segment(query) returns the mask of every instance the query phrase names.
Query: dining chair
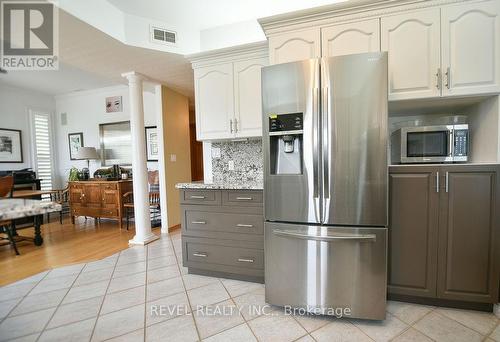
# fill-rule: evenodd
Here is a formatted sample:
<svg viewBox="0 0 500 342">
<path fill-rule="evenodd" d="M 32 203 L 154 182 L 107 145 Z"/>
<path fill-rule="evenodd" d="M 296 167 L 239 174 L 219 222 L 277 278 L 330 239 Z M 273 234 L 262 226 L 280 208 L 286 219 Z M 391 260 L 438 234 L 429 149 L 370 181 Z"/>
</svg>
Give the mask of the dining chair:
<svg viewBox="0 0 500 342">
<path fill-rule="evenodd" d="M 149 205 L 151 217 L 151 220 L 155 222 L 161 217 L 160 198 L 160 194 L 158 191 L 149 192 Z M 133 215 L 134 211 L 133 192 L 131 191 L 123 195 L 124 199 L 123 204 L 125 212 L 126 222 L 126 229 L 129 230 L 130 219 Z"/>
<path fill-rule="evenodd" d="M 58 190 L 54 193 L 50 194 L 50 200 L 53 202 L 60 204 L 62 209 L 59 213 L 59 220 L 61 225 L 63 222 L 63 215 L 70 212 L 69 195 L 69 185 L 67 185 L 64 189 Z M 47 213 L 47 222 L 50 222 L 50 213 Z"/>
<path fill-rule="evenodd" d="M 129 224 L 131 213 L 135 212 L 134 211 L 133 195 L 133 191 L 130 191 L 123 194 L 123 206 L 125 211 L 126 221 L 126 229 L 129 230 Z"/>
<path fill-rule="evenodd" d="M 12 220 L 5 220 L 0 222 L 0 233 L 6 234 L 8 238 L 0 237 L 0 240 L 8 240 L 14 249 L 16 256 L 20 254 L 17 248 L 16 243 L 13 237 Z M 0 198 L 12 197 L 12 192 L 14 181 L 13 176 L 0 177 Z"/>
</svg>

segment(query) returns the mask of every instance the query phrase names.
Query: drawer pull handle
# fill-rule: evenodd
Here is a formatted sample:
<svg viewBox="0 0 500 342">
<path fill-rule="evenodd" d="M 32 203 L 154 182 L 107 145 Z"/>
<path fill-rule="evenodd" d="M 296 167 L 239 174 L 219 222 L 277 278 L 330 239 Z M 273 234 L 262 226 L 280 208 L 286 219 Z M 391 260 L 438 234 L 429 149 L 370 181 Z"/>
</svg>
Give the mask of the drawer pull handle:
<svg viewBox="0 0 500 342">
<path fill-rule="evenodd" d="M 205 196 L 193 195 L 189 197 L 192 199 L 205 199 Z"/>
<path fill-rule="evenodd" d="M 204 221 L 192 221 L 192 224 L 202 224 L 203 225 L 207 223 Z"/>
<path fill-rule="evenodd" d="M 240 227 L 251 228 L 254 226 L 251 224 L 237 224 L 237 227 Z"/>
<path fill-rule="evenodd" d="M 207 257 L 207 254 L 205 253 L 195 252 L 197 253 L 193 253 L 193 256 L 200 257 Z"/>
<path fill-rule="evenodd" d="M 251 197 L 236 197 L 236 200 L 242 200 L 249 201 L 254 199 Z"/>
<path fill-rule="evenodd" d="M 254 259 L 238 258 L 238 262 L 240 262 L 253 263 L 254 261 Z"/>
</svg>

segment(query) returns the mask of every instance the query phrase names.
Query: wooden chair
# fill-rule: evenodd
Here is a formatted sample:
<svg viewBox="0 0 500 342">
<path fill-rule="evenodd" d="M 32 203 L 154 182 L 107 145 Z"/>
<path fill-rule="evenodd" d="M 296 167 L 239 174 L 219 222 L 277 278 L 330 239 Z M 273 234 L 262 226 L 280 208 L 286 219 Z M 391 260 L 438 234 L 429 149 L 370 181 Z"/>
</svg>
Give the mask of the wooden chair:
<svg viewBox="0 0 500 342">
<path fill-rule="evenodd" d="M 133 195 L 133 191 L 130 191 L 123 194 L 124 204 L 123 204 L 126 216 L 126 229 L 129 230 L 130 213 L 134 211 Z"/>
<path fill-rule="evenodd" d="M 50 195 L 50 200 L 61 205 L 62 209 L 59 213 L 60 218 L 59 216 L 60 224 L 64 223 L 63 222 L 63 215 L 70 212 L 69 197 L 69 185 L 67 185 L 66 188 L 57 191 L 57 192 Z M 47 213 L 47 222 L 50 222 L 50 213 Z"/>
<path fill-rule="evenodd" d="M 149 202 L 150 212 L 154 221 L 161 215 L 160 202 L 160 196 L 159 192 L 155 191 L 149 193 Z M 134 210 L 133 196 L 133 192 L 131 191 L 123 194 L 124 200 L 124 205 L 126 220 L 126 229 L 129 229 L 130 218 L 133 214 Z"/>
<path fill-rule="evenodd" d="M 149 191 L 152 192 L 158 192 L 159 190 L 159 172 L 158 170 L 154 170 L 152 171 L 148 171 L 148 179 Z"/>
<path fill-rule="evenodd" d="M 20 254 L 17 248 L 16 243 L 13 237 L 12 222 L 11 220 L 6 220 L 4 221 L 0 221 L 0 233 L 3 233 L 7 235 L 7 238 L 1 237 L 0 240 L 8 240 L 14 249 L 16 256 Z M 0 197 L 12 197 L 12 193 L 13 185 L 14 181 L 13 176 L 8 176 L 0 178 Z"/>
<path fill-rule="evenodd" d="M 160 195 L 159 191 L 151 191 L 149 194 L 149 201 L 150 211 L 152 215 L 151 219 L 153 223 L 157 223 L 158 221 L 161 225 L 161 216 L 160 199 Z"/>
</svg>

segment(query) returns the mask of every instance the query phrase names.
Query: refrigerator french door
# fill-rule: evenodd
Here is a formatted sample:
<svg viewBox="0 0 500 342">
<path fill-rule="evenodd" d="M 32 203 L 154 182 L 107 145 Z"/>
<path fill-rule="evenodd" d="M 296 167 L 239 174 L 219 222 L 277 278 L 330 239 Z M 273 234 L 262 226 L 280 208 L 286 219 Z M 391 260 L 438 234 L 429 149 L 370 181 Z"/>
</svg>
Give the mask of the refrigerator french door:
<svg viewBox="0 0 500 342">
<path fill-rule="evenodd" d="M 298 307 L 314 312 L 331 313 L 332 309 L 345 308 L 350 312 L 349 317 L 385 319 L 387 236 L 387 53 L 367 53 L 274 65 L 262 69 L 265 220 L 265 259 L 266 301 L 274 305 Z"/>
</svg>

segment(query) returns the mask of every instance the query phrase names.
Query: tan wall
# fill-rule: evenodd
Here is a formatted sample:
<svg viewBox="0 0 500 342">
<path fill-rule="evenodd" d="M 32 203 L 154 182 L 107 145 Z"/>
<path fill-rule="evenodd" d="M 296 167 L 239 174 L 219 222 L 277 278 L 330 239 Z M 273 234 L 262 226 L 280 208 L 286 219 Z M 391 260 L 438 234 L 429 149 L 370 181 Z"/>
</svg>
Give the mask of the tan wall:
<svg viewBox="0 0 500 342">
<path fill-rule="evenodd" d="M 188 98 L 166 87 L 162 86 L 163 128 L 165 161 L 166 167 L 167 204 L 168 222 L 168 226 L 171 227 L 180 224 L 179 190 L 175 189 L 175 184 L 182 182 L 191 182 L 191 176 L 190 149 L 189 126 L 189 109 Z M 176 155 L 176 161 L 171 161 L 171 155 Z"/>
</svg>

